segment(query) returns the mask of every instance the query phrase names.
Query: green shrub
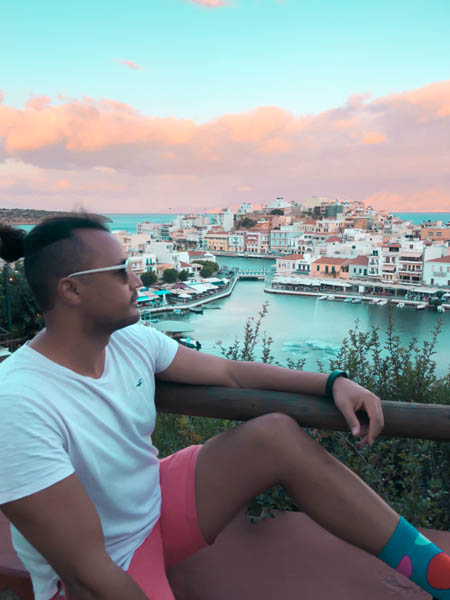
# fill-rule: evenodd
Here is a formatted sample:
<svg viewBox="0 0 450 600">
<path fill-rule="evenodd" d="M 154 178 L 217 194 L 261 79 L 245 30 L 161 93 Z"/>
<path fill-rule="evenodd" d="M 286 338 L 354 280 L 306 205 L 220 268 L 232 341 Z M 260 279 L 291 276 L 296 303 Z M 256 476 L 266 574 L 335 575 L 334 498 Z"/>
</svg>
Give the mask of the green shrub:
<svg viewBox="0 0 450 600">
<path fill-rule="evenodd" d="M 338 459 L 344 463 L 362 478 L 398 512 L 417 526 L 450 530 L 450 445 L 446 442 L 394 438 L 390 439 L 378 438 L 373 445 L 361 449 L 357 447 L 351 434 L 308 428 L 308 433 Z M 326 366 L 319 362 L 319 370 L 345 369 L 351 378 L 386 400 L 450 404 L 450 373 L 440 378 L 436 376 L 436 364 L 433 357 L 442 322 L 431 332 L 431 339 L 420 344 L 414 339 L 404 347 L 395 331 L 391 312 L 384 341 L 379 328 L 373 327 L 367 332 L 360 331 L 358 323 L 344 339 L 337 357 Z M 212 436 L 238 424 L 230 421 L 163 414 L 159 415 L 153 441 L 164 456 L 193 443 L 202 443 Z M 218 344 L 223 356 L 233 360 L 258 360 L 269 363 L 275 363 L 271 350 L 273 339 L 260 329 L 268 308 L 266 302 L 256 318 L 251 317 L 247 320 L 242 341 L 237 339 L 228 347 Z M 273 510 L 301 510 L 292 501 L 282 487 L 277 486 L 258 496 L 248 507 L 248 518 L 255 523 L 262 519 L 273 515 Z M 304 360 L 288 361 L 287 366 L 292 369 L 303 370 Z"/>
</svg>

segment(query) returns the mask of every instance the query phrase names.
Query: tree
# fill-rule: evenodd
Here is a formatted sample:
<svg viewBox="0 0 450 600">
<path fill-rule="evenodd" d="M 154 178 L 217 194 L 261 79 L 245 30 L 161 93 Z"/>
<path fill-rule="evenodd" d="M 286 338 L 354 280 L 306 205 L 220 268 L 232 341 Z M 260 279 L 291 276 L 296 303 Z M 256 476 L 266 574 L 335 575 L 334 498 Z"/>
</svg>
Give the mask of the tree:
<svg viewBox="0 0 450 600">
<path fill-rule="evenodd" d="M 180 281 L 186 281 L 189 277 L 189 271 L 186 269 L 184 269 L 179 273 L 178 278 Z"/>
<path fill-rule="evenodd" d="M 219 266 L 216 262 L 212 261 L 201 260 L 197 260 L 196 263 L 202 265 L 203 268 L 200 272 L 201 277 L 207 278 L 210 277 L 215 273 L 216 273 L 219 268 Z"/>
<path fill-rule="evenodd" d="M 284 215 L 284 210 L 282 209 L 276 208 L 270 211 L 271 216 L 272 215 Z"/>
<path fill-rule="evenodd" d="M 155 273 L 152 271 L 147 271 L 140 275 L 140 277 L 144 286 L 148 287 L 152 285 L 157 281 L 157 277 Z"/>
<path fill-rule="evenodd" d="M 41 311 L 24 276 L 23 261 L 16 262 L 14 269 L 8 265 L 8 280 L 7 282 L 10 302 L 12 322 L 11 337 L 22 337 L 31 338 L 43 327 L 44 323 Z M 1 273 L 0 296 L 0 327 L 8 331 L 8 322 L 6 300 L 6 291 L 4 283 L 3 273 Z"/>
<path fill-rule="evenodd" d="M 177 281 L 178 277 L 178 271 L 175 269 L 171 268 L 169 269 L 165 269 L 163 273 L 163 279 L 165 283 L 174 283 Z"/>
<path fill-rule="evenodd" d="M 244 217 L 239 223 L 239 228 L 250 228 L 254 227 L 257 223 L 258 222 L 248 217 Z"/>
</svg>

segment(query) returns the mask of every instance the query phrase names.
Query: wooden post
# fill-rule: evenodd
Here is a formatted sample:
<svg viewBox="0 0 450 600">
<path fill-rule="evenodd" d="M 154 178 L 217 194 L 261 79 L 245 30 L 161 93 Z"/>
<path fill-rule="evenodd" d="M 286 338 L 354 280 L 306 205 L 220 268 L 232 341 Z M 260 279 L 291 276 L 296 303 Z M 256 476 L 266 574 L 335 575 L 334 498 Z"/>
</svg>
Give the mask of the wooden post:
<svg viewBox="0 0 450 600">
<path fill-rule="evenodd" d="M 207 386 L 196 386 L 158 382 L 156 389 L 156 405 L 158 411 L 172 413 L 244 421 L 267 413 L 279 412 L 291 415 L 301 426 L 339 431 L 348 431 L 348 426 L 340 413 L 329 400 L 315 396 L 274 391 Z M 382 435 L 390 437 L 403 437 L 436 440 L 450 440 L 450 405 L 425 404 L 382 401 L 385 420 L 385 425 Z M 357 413 L 361 423 L 367 423 L 366 413 Z"/>
</svg>

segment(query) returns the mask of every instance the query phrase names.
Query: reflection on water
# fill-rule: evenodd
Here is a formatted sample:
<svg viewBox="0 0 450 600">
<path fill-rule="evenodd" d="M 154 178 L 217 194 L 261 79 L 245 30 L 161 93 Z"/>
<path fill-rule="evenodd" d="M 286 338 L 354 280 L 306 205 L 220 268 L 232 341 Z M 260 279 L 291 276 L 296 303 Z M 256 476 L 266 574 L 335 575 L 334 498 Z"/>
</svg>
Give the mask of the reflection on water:
<svg viewBox="0 0 450 600">
<path fill-rule="evenodd" d="M 389 307 L 366 304 L 347 304 L 342 302 L 320 301 L 315 297 L 288 296 L 263 293 L 264 283 L 260 281 L 242 281 L 237 284 L 232 296 L 214 303 L 221 310 L 204 310 L 203 315 L 190 314 L 183 317 L 195 326 L 194 338 L 201 340 L 203 351 L 220 355 L 216 342 L 221 341 L 224 346 L 231 345 L 236 338 L 242 341 L 245 322 L 250 315 L 256 317 L 264 302 L 269 302 L 269 311 L 263 322 L 262 329 L 273 338 L 272 353 L 281 364 L 285 364 L 287 359 L 306 358 L 306 369 L 317 370 L 317 359 L 322 360 L 327 369 L 329 360 L 335 357 L 343 339 L 358 319 L 360 328 L 366 331 L 373 325 L 384 331 L 388 325 Z M 393 309 L 396 330 L 404 346 L 415 336 L 420 342 L 431 337 L 430 332 L 439 320 L 439 314 L 431 311 L 416 311 L 411 306 L 403 309 Z M 447 373 L 450 363 L 450 314 L 443 314 L 443 330 L 439 338 L 435 358 L 438 365 L 438 375 Z M 235 265 L 250 268 L 271 265 L 273 260 L 219 259 L 220 264 Z"/>
</svg>

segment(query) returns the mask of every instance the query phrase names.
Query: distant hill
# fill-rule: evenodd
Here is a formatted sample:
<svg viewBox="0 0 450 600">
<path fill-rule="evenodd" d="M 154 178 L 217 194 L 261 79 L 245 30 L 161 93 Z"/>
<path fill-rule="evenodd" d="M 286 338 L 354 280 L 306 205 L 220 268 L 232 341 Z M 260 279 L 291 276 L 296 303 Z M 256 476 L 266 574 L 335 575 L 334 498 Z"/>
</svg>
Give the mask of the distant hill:
<svg viewBox="0 0 450 600">
<path fill-rule="evenodd" d="M 62 216 L 74 213 L 73 212 L 61 211 L 50 211 L 34 209 L 24 209 L 16 208 L 10 209 L 4 208 L 0 208 L 0 222 L 1 222 L 11 225 L 19 225 L 24 224 L 31 225 L 36 224 L 43 220 L 44 218 L 56 216 Z M 104 218 L 105 222 L 112 222 L 111 219 L 103 215 L 99 215 Z"/>
</svg>

